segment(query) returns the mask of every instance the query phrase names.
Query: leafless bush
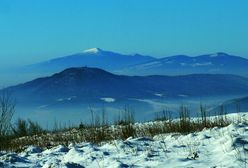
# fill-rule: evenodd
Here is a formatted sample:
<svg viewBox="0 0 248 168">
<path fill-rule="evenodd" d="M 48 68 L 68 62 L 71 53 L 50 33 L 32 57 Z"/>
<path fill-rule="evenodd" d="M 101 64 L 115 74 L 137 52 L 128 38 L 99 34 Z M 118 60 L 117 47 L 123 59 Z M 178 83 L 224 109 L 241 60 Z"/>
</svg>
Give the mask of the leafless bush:
<svg viewBox="0 0 248 168">
<path fill-rule="evenodd" d="M 8 134 L 11 126 L 11 122 L 13 115 L 15 111 L 15 103 L 8 92 L 2 92 L 0 96 L 0 136 L 4 136 Z"/>
<path fill-rule="evenodd" d="M 0 150 L 1 150 L 9 145 L 9 133 L 10 135 L 11 122 L 13 115 L 15 111 L 15 104 L 14 100 L 13 100 L 8 92 L 3 92 L 2 90 L 0 97 Z"/>
<path fill-rule="evenodd" d="M 30 120 L 30 119 L 26 121 L 27 120 L 19 119 L 18 119 L 15 127 L 13 127 L 13 132 L 15 137 L 19 137 L 28 136 L 37 135 L 41 134 L 45 132 L 41 126 L 36 122 Z"/>
<path fill-rule="evenodd" d="M 161 112 L 156 113 L 155 120 L 156 121 L 168 121 L 172 120 L 172 116 L 171 111 L 167 108 L 166 108 Z"/>
<path fill-rule="evenodd" d="M 143 136 L 152 137 L 159 134 L 168 133 L 180 133 L 185 134 L 200 131 L 205 128 L 220 127 L 226 126 L 231 123 L 227 119 L 227 118 L 224 112 L 220 110 L 219 114 L 223 114 L 225 115 L 218 115 L 210 118 L 208 113 L 205 111 L 204 107 L 200 106 L 200 112 L 201 116 L 199 119 L 191 118 L 189 108 L 184 105 L 180 106 L 178 112 L 180 117 L 176 119 L 172 119 L 170 114 L 165 112 L 163 115 L 163 120 L 151 122 L 144 124 L 140 127 L 140 125 L 135 123 L 134 112 L 127 108 L 123 110 L 122 114 L 120 114 L 117 120 L 113 125 L 109 124 L 105 110 L 99 113 L 97 113 L 91 109 L 90 111 L 91 115 L 91 123 L 87 124 L 82 122 L 78 127 L 68 127 L 63 129 L 63 131 L 56 129 L 58 131 L 50 131 L 44 132 L 37 136 L 40 129 L 34 122 L 30 121 L 20 122 L 20 129 L 23 134 L 21 135 L 29 134 L 34 135 L 20 138 L 12 137 L 11 142 L 8 149 L 5 145 L 4 150 L 15 150 L 19 151 L 23 149 L 24 146 L 35 145 L 40 147 L 49 148 L 60 144 L 67 145 L 70 143 L 91 142 L 96 144 L 100 144 L 103 142 L 119 139 L 124 139 L 131 137 L 138 137 Z M 33 131 L 30 131 L 30 124 L 31 126 Z"/>
<path fill-rule="evenodd" d="M 135 122 L 135 117 L 134 113 L 130 108 L 126 107 L 125 106 L 124 110 L 119 113 L 118 118 L 114 123 L 116 125 L 125 125 L 134 124 Z"/>
</svg>

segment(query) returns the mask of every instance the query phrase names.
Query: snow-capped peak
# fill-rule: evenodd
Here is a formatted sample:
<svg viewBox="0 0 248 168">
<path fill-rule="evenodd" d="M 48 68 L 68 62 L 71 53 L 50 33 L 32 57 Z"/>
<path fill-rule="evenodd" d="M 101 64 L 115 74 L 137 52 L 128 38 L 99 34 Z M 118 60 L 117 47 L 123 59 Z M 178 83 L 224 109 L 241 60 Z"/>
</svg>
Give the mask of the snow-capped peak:
<svg viewBox="0 0 248 168">
<path fill-rule="evenodd" d="M 211 54 L 210 57 L 214 57 L 227 56 L 228 54 L 221 52 L 216 52 L 218 53 Z"/>
<path fill-rule="evenodd" d="M 92 49 L 87 49 L 82 52 L 86 53 L 98 53 L 102 50 L 98 48 L 90 48 Z"/>
</svg>

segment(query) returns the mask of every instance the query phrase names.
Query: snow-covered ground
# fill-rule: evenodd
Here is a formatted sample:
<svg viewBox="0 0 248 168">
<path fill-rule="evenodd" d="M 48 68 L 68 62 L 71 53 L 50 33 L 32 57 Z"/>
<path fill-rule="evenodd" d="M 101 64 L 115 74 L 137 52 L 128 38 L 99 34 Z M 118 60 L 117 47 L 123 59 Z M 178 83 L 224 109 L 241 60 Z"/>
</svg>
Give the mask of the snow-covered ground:
<svg viewBox="0 0 248 168">
<path fill-rule="evenodd" d="M 233 168 L 244 167 L 248 167 L 248 113 L 228 115 L 232 118 L 236 118 L 232 124 L 223 128 L 204 129 L 203 131 L 186 135 L 182 135 L 177 133 L 158 135 L 152 138 L 143 137 L 137 138 L 129 138 L 125 141 L 117 140 L 105 143 L 99 146 L 90 143 L 70 144 L 68 147 L 60 145 L 53 148 L 44 150 L 30 146 L 23 152 L 18 154 L 2 152 L 0 154 L 0 167 L 33 167 L 54 168 L 58 167 L 71 168 L 89 167 L 96 168 L 102 168 L 109 167 L 113 168 L 136 167 L 160 167 L 171 168 L 178 167 L 185 168 L 189 167 L 202 168 L 224 168 L 228 167 Z"/>
</svg>

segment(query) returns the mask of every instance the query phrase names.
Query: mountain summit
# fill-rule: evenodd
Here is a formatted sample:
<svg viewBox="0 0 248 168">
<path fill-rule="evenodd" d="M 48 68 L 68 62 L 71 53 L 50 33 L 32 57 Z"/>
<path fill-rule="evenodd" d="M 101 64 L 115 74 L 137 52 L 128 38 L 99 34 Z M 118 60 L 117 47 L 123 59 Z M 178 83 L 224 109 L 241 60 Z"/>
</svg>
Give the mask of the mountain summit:
<svg viewBox="0 0 248 168">
<path fill-rule="evenodd" d="M 41 104 L 48 103 L 55 103 L 59 99 L 63 98 L 74 97 L 80 102 L 90 103 L 99 101 L 103 98 L 108 97 L 118 100 L 141 99 L 160 99 L 162 94 L 169 98 L 180 98 L 180 95 L 185 95 L 188 97 L 216 96 L 238 95 L 248 93 L 248 79 L 242 77 L 231 75 L 222 75 L 200 74 L 180 76 L 132 76 L 116 75 L 98 68 L 80 67 L 82 68 L 70 68 L 62 71 L 51 76 L 36 79 L 32 81 L 19 85 L 7 88 L 6 89 L 11 92 L 18 102 L 25 101 L 29 103 L 35 101 Z M 31 96 L 33 100 L 29 100 Z"/>
<path fill-rule="evenodd" d="M 89 48 L 91 49 L 87 49 L 82 52 L 85 53 L 90 53 L 94 54 L 104 51 L 102 49 L 98 48 Z"/>
<path fill-rule="evenodd" d="M 62 57 L 39 63 L 27 66 L 24 69 L 24 71 L 29 72 L 33 72 L 42 73 L 46 72 L 50 73 L 54 73 L 58 71 L 62 71 L 64 69 L 72 67 L 81 67 L 85 66 L 96 67 L 110 71 L 121 70 L 121 69 L 136 65 L 137 64 L 141 64 L 146 62 L 149 61 L 155 60 L 155 58 L 149 56 L 137 55 L 127 55 L 116 53 L 117 52 L 106 51 L 99 48 L 90 48 L 92 49 L 87 49 L 80 53 Z"/>
<path fill-rule="evenodd" d="M 79 53 L 53 59 L 19 68 L 13 72 L 13 79 L 17 75 L 22 77 L 21 83 L 22 82 L 35 78 L 52 74 L 63 70 L 68 68 L 75 67 L 96 67 L 116 74 L 144 76 L 149 75 L 177 75 L 200 74 L 228 74 L 239 75 L 243 76 L 248 77 L 248 59 L 242 57 L 236 56 L 231 55 L 226 53 L 220 52 L 212 54 L 207 54 L 193 57 L 184 55 L 177 55 L 168 57 L 158 58 L 137 54 L 132 54 L 128 55 L 110 51 L 105 50 L 98 48 L 90 48 L 92 49 L 87 49 Z M 18 72 L 19 74 L 15 73 Z"/>
<path fill-rule="evenodd" d="M 216 52 L 218 53 L 210 54 L 208 55 L 211 57 L 218 57 L 229 56 L 229 54 L 222 52 Z"/>
</svg>

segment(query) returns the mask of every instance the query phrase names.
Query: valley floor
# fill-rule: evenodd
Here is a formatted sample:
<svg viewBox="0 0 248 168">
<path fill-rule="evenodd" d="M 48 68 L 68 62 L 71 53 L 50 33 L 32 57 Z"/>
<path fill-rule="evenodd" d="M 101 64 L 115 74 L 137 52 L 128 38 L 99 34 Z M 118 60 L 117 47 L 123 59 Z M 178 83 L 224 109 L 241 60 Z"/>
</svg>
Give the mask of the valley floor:
<svg viewBox="0 0 248 168">
<path fill-rule="evenodd" d="M 49 149 L 43 150 L 37 147 L 31 146 L 21 153 L 17 154 L 18 153 L 0 152 L 0 167 L 31 167 L 54 168 L 58 167 L 67 168 L 79 168 L 83 167 L 102 168 L 109 167 L 113 168 L 136 167 L 163 167 L 170 168 L 179 167 L 184 168 L 188 167 L 203 168 L 244 167 L 248 167 L 248 113 L 243 113 L 241 114 L 232 114 L 229 116 L 240 118 L 227 127 L 221 128 L 204 129 L 203 131 L 186 135 L 175 133 L 157 135 L 152 138 L 143 137 L 137 138 L 128 138 L 126 141 L 116 140 L 104 143 L 98 146 L 88 143 L 70 144 L 68 147 L 60 145 Z"/>
</svg>

